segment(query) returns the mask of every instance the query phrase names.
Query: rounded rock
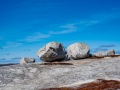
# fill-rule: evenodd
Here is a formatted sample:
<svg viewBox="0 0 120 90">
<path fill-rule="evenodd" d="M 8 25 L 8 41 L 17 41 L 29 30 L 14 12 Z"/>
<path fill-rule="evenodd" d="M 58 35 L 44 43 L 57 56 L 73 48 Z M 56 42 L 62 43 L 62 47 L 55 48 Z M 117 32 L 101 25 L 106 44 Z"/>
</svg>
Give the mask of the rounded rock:
<svg viewBox="0 0 120 90">
<path fill-rule="evenodd" d="M 24 64 L 31 63 L 35 63 L 35 59 L 33 58 L 24 57 L 20 60 L 20 64 Z"/>
<path fill-rule="evenodd" d="M 37 56 L 43 61 L 50 62 L 55 61 L 64 60 L 66 56 L 66 52 L 62 44 L 57 42 L 53 42 L 55 41 L 51 42 L 50 42 L 43 47 L 39 50 L 38 49 Z"/>
<path fill-rule="evenodd" d="M 115 55 L 115 51 L 113 50 L 109 50 L 107 51 L 100 51 L 93 54 L 93 56 L 98 57 L 105 57 Z"/>
<path fill-rule="evenodd" d="M 88 57 L 89 55 L 90 50 L 87 44 L 78 42 L 73 44 L 69 46 L 68 47 L 67 49 L 68 53 L 68 57 L 74 59 L 82 59 Z"/>
</svg>

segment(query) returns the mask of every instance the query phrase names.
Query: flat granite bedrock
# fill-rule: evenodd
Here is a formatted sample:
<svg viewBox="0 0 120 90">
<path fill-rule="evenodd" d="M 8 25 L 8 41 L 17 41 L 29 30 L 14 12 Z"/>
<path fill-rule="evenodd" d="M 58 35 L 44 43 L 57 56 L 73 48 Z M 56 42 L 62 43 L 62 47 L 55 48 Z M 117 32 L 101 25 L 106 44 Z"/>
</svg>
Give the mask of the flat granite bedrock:
<svg viewBox="0 0 120 90">
<path fill-rule="evenodd" d="M 111 58 L 93 59 L 76 60 L 68 61 L 63 62 L 66 63 L 73 63 L 70 65 L 41 65 L 42 63 L 31 64 L 23 65 L 14 65 L 4 66 L 0 66 L 0 90 L 38 90 L 44 88 L 49 88 L 67 86 L 74 86 L 77 84 L 81 84 L 86 83 L 89 81 L 94 81 L 98 79 L 115 80 L 120 80 L 120 57 L 113 57 L 115 58 Z M 61 63 L 63 63 L 62 61 Z"/>
</svg>

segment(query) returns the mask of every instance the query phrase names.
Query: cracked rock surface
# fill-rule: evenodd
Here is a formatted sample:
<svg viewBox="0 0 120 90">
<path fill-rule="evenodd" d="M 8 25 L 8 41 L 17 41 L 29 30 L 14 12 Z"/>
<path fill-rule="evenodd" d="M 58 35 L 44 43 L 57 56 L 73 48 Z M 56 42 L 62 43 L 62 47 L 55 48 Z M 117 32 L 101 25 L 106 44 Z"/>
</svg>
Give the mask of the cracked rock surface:
<svg viewBox="0 0 120 90">
<path fill-rule="evenodd" d="M 41 61 L 41 63 L 30 64 L 24 65 L 0 65 L 0 90 L 38 90 L 48 88 L 59 87 L 70 86 L 68 87 L 75 86 L 93 81 L 97 80 L 98 79 L 112 80 L 116 80 L 119 81 L 120 79 L 120 57 L 114 58 L 91 59 L 87 59 L 68 61 L 64 61 L 64 63 L 72 63 L 68 65 L 66 64 L 61 64 L 63 65 L 58 64 L 48 65 L 50 64 L 44 65 Z"/>
</svg>

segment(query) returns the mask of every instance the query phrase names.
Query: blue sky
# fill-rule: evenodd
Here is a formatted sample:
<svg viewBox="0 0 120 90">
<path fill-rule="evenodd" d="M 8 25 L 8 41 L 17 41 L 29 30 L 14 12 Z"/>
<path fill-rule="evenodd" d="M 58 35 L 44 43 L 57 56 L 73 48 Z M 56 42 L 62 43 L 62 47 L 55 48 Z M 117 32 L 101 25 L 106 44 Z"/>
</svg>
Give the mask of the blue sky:
<svg viewBox="0 0 120 90">
<path fill-rule="evenodd" d="M 51 41 L 55 41 L 60 42 L 66 47 L 71 44 L 77 42 L 84 42 L 88 44 L 91 49 L 91 52 L 102 50 L 115 49 L 117 53 L 120 53 L 120 35 L 119 37 L 120 29 L 120 0 L 0 0 L 0 63 L 18 63 L 21 57 L 34 57 L 38 59 L 36 55 L 37 50 L 47 43 Z"/>
</svg>

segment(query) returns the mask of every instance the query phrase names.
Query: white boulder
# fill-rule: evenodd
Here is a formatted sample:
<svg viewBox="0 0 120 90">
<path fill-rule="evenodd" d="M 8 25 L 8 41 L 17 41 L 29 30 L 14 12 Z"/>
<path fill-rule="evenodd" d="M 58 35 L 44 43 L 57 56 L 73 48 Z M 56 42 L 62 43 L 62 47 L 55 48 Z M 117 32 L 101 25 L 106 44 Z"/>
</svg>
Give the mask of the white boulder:
<svg viewBox="0 0 120 90">
<path fill-rule="evenodd" d="M 51 61 L 55 61 L 64 60 L 66 56 L 66 52 L 62 44 L 57 42 L 53 42 L 55 41 L 51 42 L 50 42 L 43 47 L 39 50 L 38 49 L 37 55 L 42 61 L 51 62 Z"/>
<path fill-rule="evenodd" d="M 68 56 L 69 58 L 78 59 L 82 59 L 88 57 L 89 55 L 90 50 L 87 44 L 83 43 L 76 42 L 78 43 L 75 43 L 67 47 L 69 48 L 67 48 Z"/>
</svg>

